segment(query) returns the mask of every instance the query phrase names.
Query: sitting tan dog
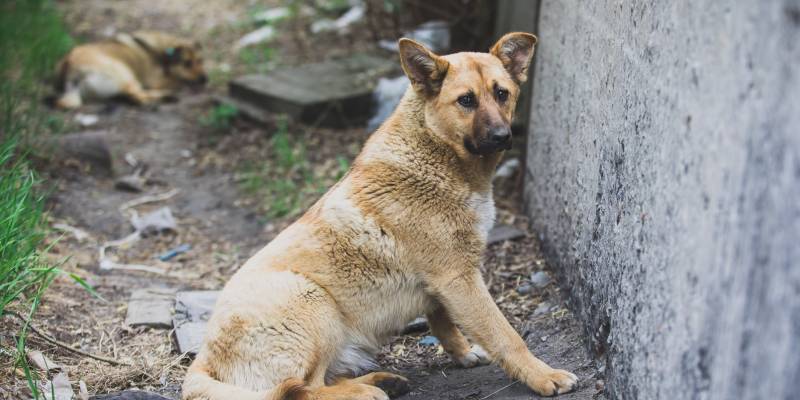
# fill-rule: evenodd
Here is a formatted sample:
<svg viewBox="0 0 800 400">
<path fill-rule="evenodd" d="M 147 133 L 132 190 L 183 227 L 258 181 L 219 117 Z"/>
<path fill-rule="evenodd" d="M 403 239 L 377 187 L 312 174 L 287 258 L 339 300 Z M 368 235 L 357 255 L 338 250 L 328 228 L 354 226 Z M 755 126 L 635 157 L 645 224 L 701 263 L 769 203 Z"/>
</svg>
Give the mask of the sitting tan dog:
<svg viewBox="0 0 800 400">
<path fill-rule="evenodd" d="M 116 97 L 124 97 L 140 105 L 150 104 L 173 94 L 175 90 L 184 84 L 203 85 L 207 80 L 198 46 L 192 42 L 159 32 L 136 32 L 132 34 L 120 34 L 114 40 L 78 46 L 70 51 L 58 65 L 57 90 L 62 91 L 56 102 L 56 106 L 63 109 L 70 109 L 79 107 L 85 99 L 106 99 Z"/>
<path fill-rule="evenodd" d="M 188 371 L 183 387 L 183 399 L 238 400 L 380 400 L 408 391 L 407 379 L 390 373 L 376 372 L 360 375 L 377 367 L 372 357 L 385 341 L 421 313 L 426 314 L 433 334 L 457 363 L 469 367 L 494 361 L 537 393 L 547 396 L 571 391 L 578 379 L 570 372 L 552 368 L 532 355 L 523 340 L 502 315 L 485 286 L 479 269 L 489 229 L 493 226 L 495 214 L 491 181 L 502 152 L 511 146 L 510 121 L 534 51 L 536 37 L 526 33 L 510 33 L 498 41 L 488 53 L 459 53 L 440 57 L 412 40 L 402 39 L 399 44 L 402 67 L 412 84 L 392 116 L 372 135 L 346 175 L 303 216 L 248 261 L 226 285 L 216 305 L 203 346 Z M 471 347 L 466 337 L 477 343 Z"/>
</svg>

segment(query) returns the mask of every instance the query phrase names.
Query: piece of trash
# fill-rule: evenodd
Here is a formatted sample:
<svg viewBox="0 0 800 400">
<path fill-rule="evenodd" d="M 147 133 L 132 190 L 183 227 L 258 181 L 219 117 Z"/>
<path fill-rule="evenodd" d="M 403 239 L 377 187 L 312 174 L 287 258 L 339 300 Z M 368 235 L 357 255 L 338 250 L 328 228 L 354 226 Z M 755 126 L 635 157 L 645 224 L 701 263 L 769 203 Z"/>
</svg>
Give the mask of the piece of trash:
<svg viewBox="0 0 800 400">
<path fill-rule="evenodd" d="M 55 223 L 52 227 L 57 230 L 72 234 L 78 242 L 82 242 L 91 236 L 85 231 L 79 228 L 74 227 L 67 224 L 61 223 Z"/>
<path fill-rule="evenodd" d="M 434 336 L 433 336 L 427 335 L 429 336 L 425 336 L 418 341 L 418 344 L 426 346 L 436 346 L 440 343 L 438 339 Z"/>
<path fill-rule="evenodd" d="M 39 389 L 44 399 L 49 400 L 72 400 L 74 395 L 69 378 L 66 372 L 59 372 L 53 376 L 51 380 L 47 381 L 43 381 L 39 383 Z"/>
<path fill-rule="evenodd" d="M 135 210 L 129 210 L 131 222 L 136 230 L 134 232 L 123 238 L 103 243 L 99 248 L 99 266 L 101 270 L 114 270 L 112 269 L 141 271 L 162 274 L 166 273 L 165 269 L 146 265 L 118 263 L 106 255 L 107 250 L 111 248 L 127 246 L 141 239 L 143 234 L 153 232 L 161 232 L 165 230 L 176 231 L 176 224 L 169 207 L 164 207 L 148 214 L 141 218 Z M 155 195 L 149 195 L 138 198 L 125 203 L 119 207 L 120 212 L 124 212 L 133 207 L 144 204 L 169 199 L 178 193 L 179 189 L 174 189 L 167 192 Z"/>
<path fill-rule="evenodd" d="M 89 400 L 89 397 L 88 388 L 86 384 L 83 380 L 79 380 L 79 391 L 78 396 L 80 400 Z"/>
<path fill-rule="evenodd" d="M 324 19 L 319 20 L 312 23 L 311 28 L 312 33 L 318 33 L 326 31 L 336 30 L 340 33 L 343 33 L 349 26 L 362 19 L 366 13 L 366 8 L 364 4 L 356 4 L 336 20 Z"/>
<path fill-rule="evenodd" d="M 272 23 L 286 18 L 290 16 L 292 11 L 287 7 L 276 7 L 259 12 L 254 15 L 253 18 L 256 22 L 267 23 Z"/>
<path fill-rule="evenodd" d="M 270 40 L 274 37 L 275 33 L 275 28 L 269 25 L 266 25 L 247 34 L 239 39 L 234 46 L 234 50 L 239 50 L 245 47 L 263 42 Z"/>
<path fill-rule="evenodd" d="M 186 252 L 191 249 L 191 245 L 187 244 L 183 244 L 179 246 L 167 251 L 159 256 L 158 259 L 161 261 L 167 261 L 173 258 L 178 255 Z"/>
<path fill-rule="evenodd" d="M 208 319 L 210 316 L 220 292 L 218 291 L 189 291 L 177 293 L 175 301 L 175 312 L 173 318 L 173 322 L 178 348 L 181 353 L 194 354 L 199 350 L 206 332 Z"/>
<path fill-rule="evenodd" d="M 139 161 L 130 153 L 125 153 L 124 158 L 124 159 L 128 165 L 134 168 L 138 167 L 139 163 Z"/>
<path fill-rule="evenodd" d="M 503 163 L 498 167 L 496 171 L 493 179 L 502 178 L 509 178 L 519 169 L 520 163 L 519 158 L 513 158 L 508 160 Z"/>
<path fill-rule="evenodd" d="M 519 238 L 525 236 L 525 232 L 513 226 L 507 225 L 498 225 L 493 227 L 488 234 L 487 241 L 487 245 L 514 239 Z"/>
<path fill-rule="evenodd" d="M 377 85 L 374 90 L 373 97 L 376 104 L 376 111 L 373 116 L 368 122 L 367 127 L 367 132 L 372 132 L 378 128 L 392 113 L 399 103 L 410 84 L 408 78 L 404 75 L 393 78 L 380 78 Z"/>
<path fill-rule="evenodd" d="M 99 116 L 92 114 L 88 114 L 78 113 L 74 116 L 74 120 L 79 124 L 84 127 L 89 127 L 95 125 L 99 120 Z"/>
<path fill-rule="evenodd" d="M 404 37 L 412 39 L 424 45 L 435 53 L 442 53 L 450 50 L 451 42 L 451 38 L 449 26 L 446 21 L 435 20 L 423 23 L 416 28 L 412 30 L 404 32 Z M 378 43 L 379 47 L 392 52 L 397 52 L 399 49 L 397 40 L 380 40 Z"/>
<path fill-rule="evenodd" d="M 133 192 L 142 192 L 146 183 L 146 178 L 138 174 L 134 173 L 135 174 L 128 175 L 118 178 L 115 182 L 115 188 L 126 191 Z"/>
<path fill-rule="evenodd" d="M 176 231 L 176 222 L 169 207 L 161 207 L 161 208 L 146 214 L 140 217 L 137 213 L 133 212 L 131 219 L 131 223 L 138 232 L 145 236 L 156 234 L 168 231 Z"/>
<path fill-rule="evenodd" d="M 547 286 L 551 282 L 551 278 L 546 272 L 542 271 L 538 271 L 534 273 L 530 277 L 531 282 L 535 287 L 539 288 L 543 288 Z"/>
<path fill-rule="evenodd" d="M 37 350 L 27 351 L 27 357 L 30 363 L 36 366 L 40 370 L 45 372 L 56 371 L 61 370 L 61 366 L 56 363 L 45 356 L 42 352 Z"/>
</svg>

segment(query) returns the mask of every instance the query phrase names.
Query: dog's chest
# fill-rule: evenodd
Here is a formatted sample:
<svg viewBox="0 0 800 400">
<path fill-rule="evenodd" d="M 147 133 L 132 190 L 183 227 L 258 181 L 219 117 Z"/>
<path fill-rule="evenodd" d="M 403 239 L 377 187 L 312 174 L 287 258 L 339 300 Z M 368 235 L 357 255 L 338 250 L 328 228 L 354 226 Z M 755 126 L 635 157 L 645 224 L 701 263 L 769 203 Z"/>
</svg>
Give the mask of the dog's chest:
<svg viewBox="0 0 800 400">
<path fill-rule="evenodd" d="M 467 202 L 467 206 L 471 212 L 475 214 L 476 220 L 475 229 L 482 239 L 483 240 L 487 240 L 489 230 L 494 226 L 496 214 L 492 191 L 482 193 L 476 192 L 471 194 Z"/>
</svg>

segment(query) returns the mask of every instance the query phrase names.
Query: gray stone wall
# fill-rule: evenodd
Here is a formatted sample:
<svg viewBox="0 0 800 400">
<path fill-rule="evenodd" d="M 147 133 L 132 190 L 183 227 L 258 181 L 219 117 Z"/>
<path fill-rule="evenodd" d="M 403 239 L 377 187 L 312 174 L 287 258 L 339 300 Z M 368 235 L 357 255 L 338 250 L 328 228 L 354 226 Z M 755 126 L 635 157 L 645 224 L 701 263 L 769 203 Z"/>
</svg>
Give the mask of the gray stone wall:
<svg viewBox="0 0 800 400">
<path fill-rule="evenodd" d="M 534 93 L 526 172 L 527 210 L 551 260 L 563 271 L 563 283 L 570 289 L 577 311 L 587 323 L 594 350 L 606 360 L 606 388 L 611 399 L 800 399 L 800 1 L 589 1 L 542 0 L 534 74 Z"/>
</svg>

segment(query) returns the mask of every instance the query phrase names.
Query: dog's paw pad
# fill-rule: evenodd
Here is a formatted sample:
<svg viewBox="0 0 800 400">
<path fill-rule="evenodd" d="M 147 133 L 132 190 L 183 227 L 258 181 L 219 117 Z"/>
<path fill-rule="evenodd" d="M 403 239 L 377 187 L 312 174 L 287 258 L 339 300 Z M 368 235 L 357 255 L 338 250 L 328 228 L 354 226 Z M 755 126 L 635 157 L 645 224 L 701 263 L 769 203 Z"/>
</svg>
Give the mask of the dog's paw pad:
<svg viewBox="0 0 800 400">
<path fill-rule="evenodd" d="M 487 352 L 478 344 L 473 345 L 468 353 L 461 357 L 457 358 L 457 362 L 464 368 L 470 368 L 482 365 L 486 365 L 491 363 L 490 359 Z"/>
</svg>

